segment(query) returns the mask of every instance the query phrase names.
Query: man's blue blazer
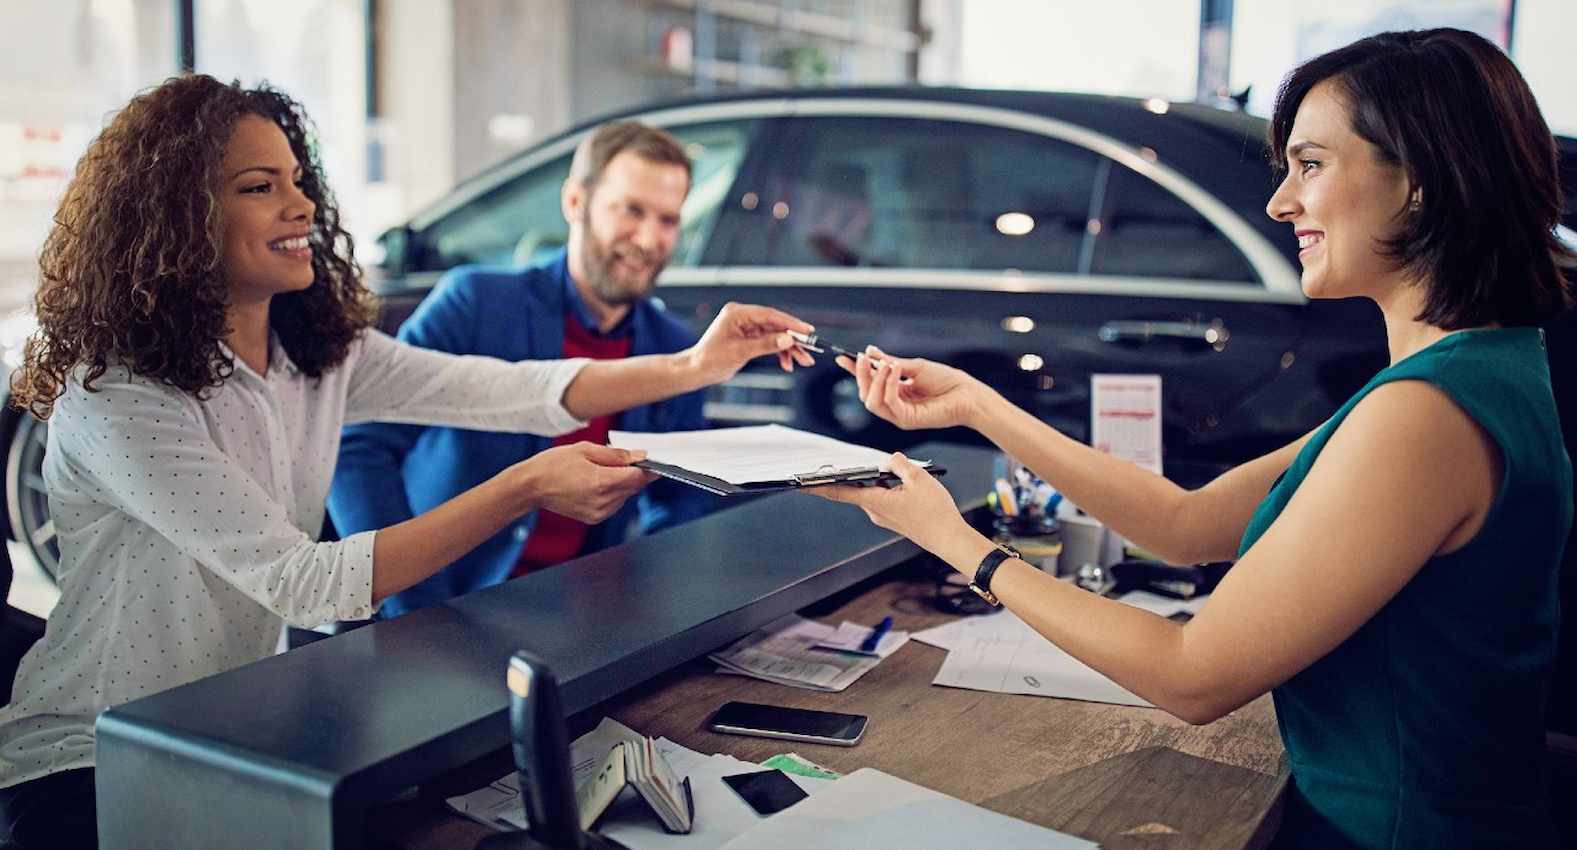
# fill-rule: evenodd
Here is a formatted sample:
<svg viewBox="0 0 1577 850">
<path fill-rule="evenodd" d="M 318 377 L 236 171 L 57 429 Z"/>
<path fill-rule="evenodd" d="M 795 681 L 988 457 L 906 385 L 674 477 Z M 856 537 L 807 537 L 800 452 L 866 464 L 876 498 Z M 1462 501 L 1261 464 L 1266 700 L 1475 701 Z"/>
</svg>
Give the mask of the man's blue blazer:
<svg viewBox="0 0 1577 850">
<path fill-rule="evenodd" d="M 494 433 L 452 428 L 378 423 L 345 427 L 327 507 L 340 535 L 387 527 L 428 510 L 552 445 L 552 438 L 524 434 Z M 481 354 L 514 361 L 563 357 L 568 275 L 564 252 L 544 265 L 525 269 L 466 266 L 449 271 L 400 329 L 398 338 L 418 346 L 459 354 Z M 512 570 L 537 519 L 533 511 L 435 575 L 383 602 L 379 617 L 391 617 L 504 581 Z M 621 543 L 632 523 L 644 534 L 705 514 L 716 502 L 705 492 L 662 478 L 653 483 L 615 515 L 590 529 L 584 552 Z M 694 343 L 696 335 L 652 300 L 636 302 L 631 313 L 632 355 L 681 351 Z M 705 428 L 702 390 L 624 412 L 615 423 L 617 430 L 657 432 Z"/>
</svg>

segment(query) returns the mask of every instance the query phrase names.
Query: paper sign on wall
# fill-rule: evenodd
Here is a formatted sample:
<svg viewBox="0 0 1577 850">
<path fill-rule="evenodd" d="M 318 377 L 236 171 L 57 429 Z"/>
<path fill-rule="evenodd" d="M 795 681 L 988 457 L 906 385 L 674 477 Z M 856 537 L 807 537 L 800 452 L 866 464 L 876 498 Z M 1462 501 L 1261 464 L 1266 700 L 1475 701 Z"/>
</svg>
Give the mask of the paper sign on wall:
<svg viewBox="0 0 1577 850">
<path fill-rule="evenodd" d="M 1090 445 L 1109 454 L 1127 460 L 1158 474 L 1162 473 L 1161 410 L 1161 377 L 1156 375 L 1112 374 L 1093 374 L 1091 397 L 1092 424 Z"/>
</svg>

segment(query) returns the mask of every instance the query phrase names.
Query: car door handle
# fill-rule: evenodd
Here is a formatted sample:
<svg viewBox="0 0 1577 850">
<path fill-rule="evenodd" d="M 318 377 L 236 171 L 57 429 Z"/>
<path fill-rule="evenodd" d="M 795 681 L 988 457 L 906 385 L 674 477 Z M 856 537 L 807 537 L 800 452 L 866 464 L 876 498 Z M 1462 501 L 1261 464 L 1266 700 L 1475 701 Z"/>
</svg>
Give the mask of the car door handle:
<svg viewBox="0 0 1577 850">
<path fill-rule="evenodd" d="M 1219 351 L 1223 350 L 1231 335 L 1221 320 L 1217 319 L 1207 323 L 1180 321 L 1113 320 L 1103 323 L 1096 334 L 1101 341 L 1114 344 L 1139 344 L 1158 339 L 1186 341 L 1195 341 Z"/>
</svg>

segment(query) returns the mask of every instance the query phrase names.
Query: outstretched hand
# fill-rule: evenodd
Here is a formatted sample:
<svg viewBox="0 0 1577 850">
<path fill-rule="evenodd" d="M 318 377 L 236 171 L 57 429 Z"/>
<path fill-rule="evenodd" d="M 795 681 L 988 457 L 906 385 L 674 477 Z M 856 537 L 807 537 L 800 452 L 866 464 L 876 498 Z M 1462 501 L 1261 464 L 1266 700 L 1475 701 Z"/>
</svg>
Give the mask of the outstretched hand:
<svg viewBox="0 0 1577 850">
<path fill-rule="evenodd" d="M 873 414 L 906 430 L 949 427 L 969 424 L 980 403 L 984 386 L 961 370 L 920 358 L 901 358 L 890 356 L 874 346 L 869 347 L 855 359 L 840 355 L 836 363 L 855 377 L 861 401 Z"/>
<path fill-rule="evenodd" d="M 517 465 L 523 474 L 523 487 L 529 501 L 539 507 L 588 524 L 600 522 L 618 511 L 627 499 L 657 477 L 631 464 L 645 458 L 645 452 L 620 449 L 588 442 L 581 442 L 544 450 Z"/>
<path fill-rule="evenodd" d="M 808 352 L 796 346 L 787 331 L 810 333 L 814 330 L 811 325 L 787 313 L 768 307 L 730 302 L 726 304 L 690 352 L 698 368 L 710 383 L 718 383 L 732 377 L 749 361 L 759 356 L 775 354 L 782 369 L 792 371 L 795 364 L 809 367 L 815 362 Z"/>
<path fill-rule="evenodd" d="M 806 492 L 831 500 L 858 505 L 875 524 L 903 535 L 933 553 L 941 543 L 942 536 L 965 524 L 951 495 L 934 476 L 898 452 L 891 457 L 891 471 L 900 479 L 901 485 L 889 489 L 877 486 L 830 485 L 807 488 Z"/>
</svg>

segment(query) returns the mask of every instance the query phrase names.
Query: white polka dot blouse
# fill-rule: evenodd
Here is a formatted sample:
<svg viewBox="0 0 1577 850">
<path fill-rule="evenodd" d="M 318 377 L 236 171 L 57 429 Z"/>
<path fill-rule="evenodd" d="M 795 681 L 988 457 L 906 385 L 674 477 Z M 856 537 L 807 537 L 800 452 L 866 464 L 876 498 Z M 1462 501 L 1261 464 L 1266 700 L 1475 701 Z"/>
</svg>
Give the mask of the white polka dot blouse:
<svg viewBox="0 0 1577 850">
<path fill-rule="evenodd" d="M 370 330 L 355 343 L 345 363 L 316 380 L 299 372 L 275 340 L 266 377 L 237 360 L 234 373 L 205 399 L 113 368 L 88 392 L 73 380 L 55 407 L 43 470 L 61 551 L 59 603 L 49 617 L 46 634 L 22 659 L 9 705 L 0 710 L 0 787 L 94 764 L 93 722 L 105 708 L 264 658 L 276 650 L 283 622 L 308 627 L 335 620 L 370 617 L 374 531 L 335 542 L 317 542 L 343 424 L 386 421 L 559 435 L 584 425 L 562 408 L 563 392 L 587 360 L 512 363 L 414 348 Z"/>
</svg>

